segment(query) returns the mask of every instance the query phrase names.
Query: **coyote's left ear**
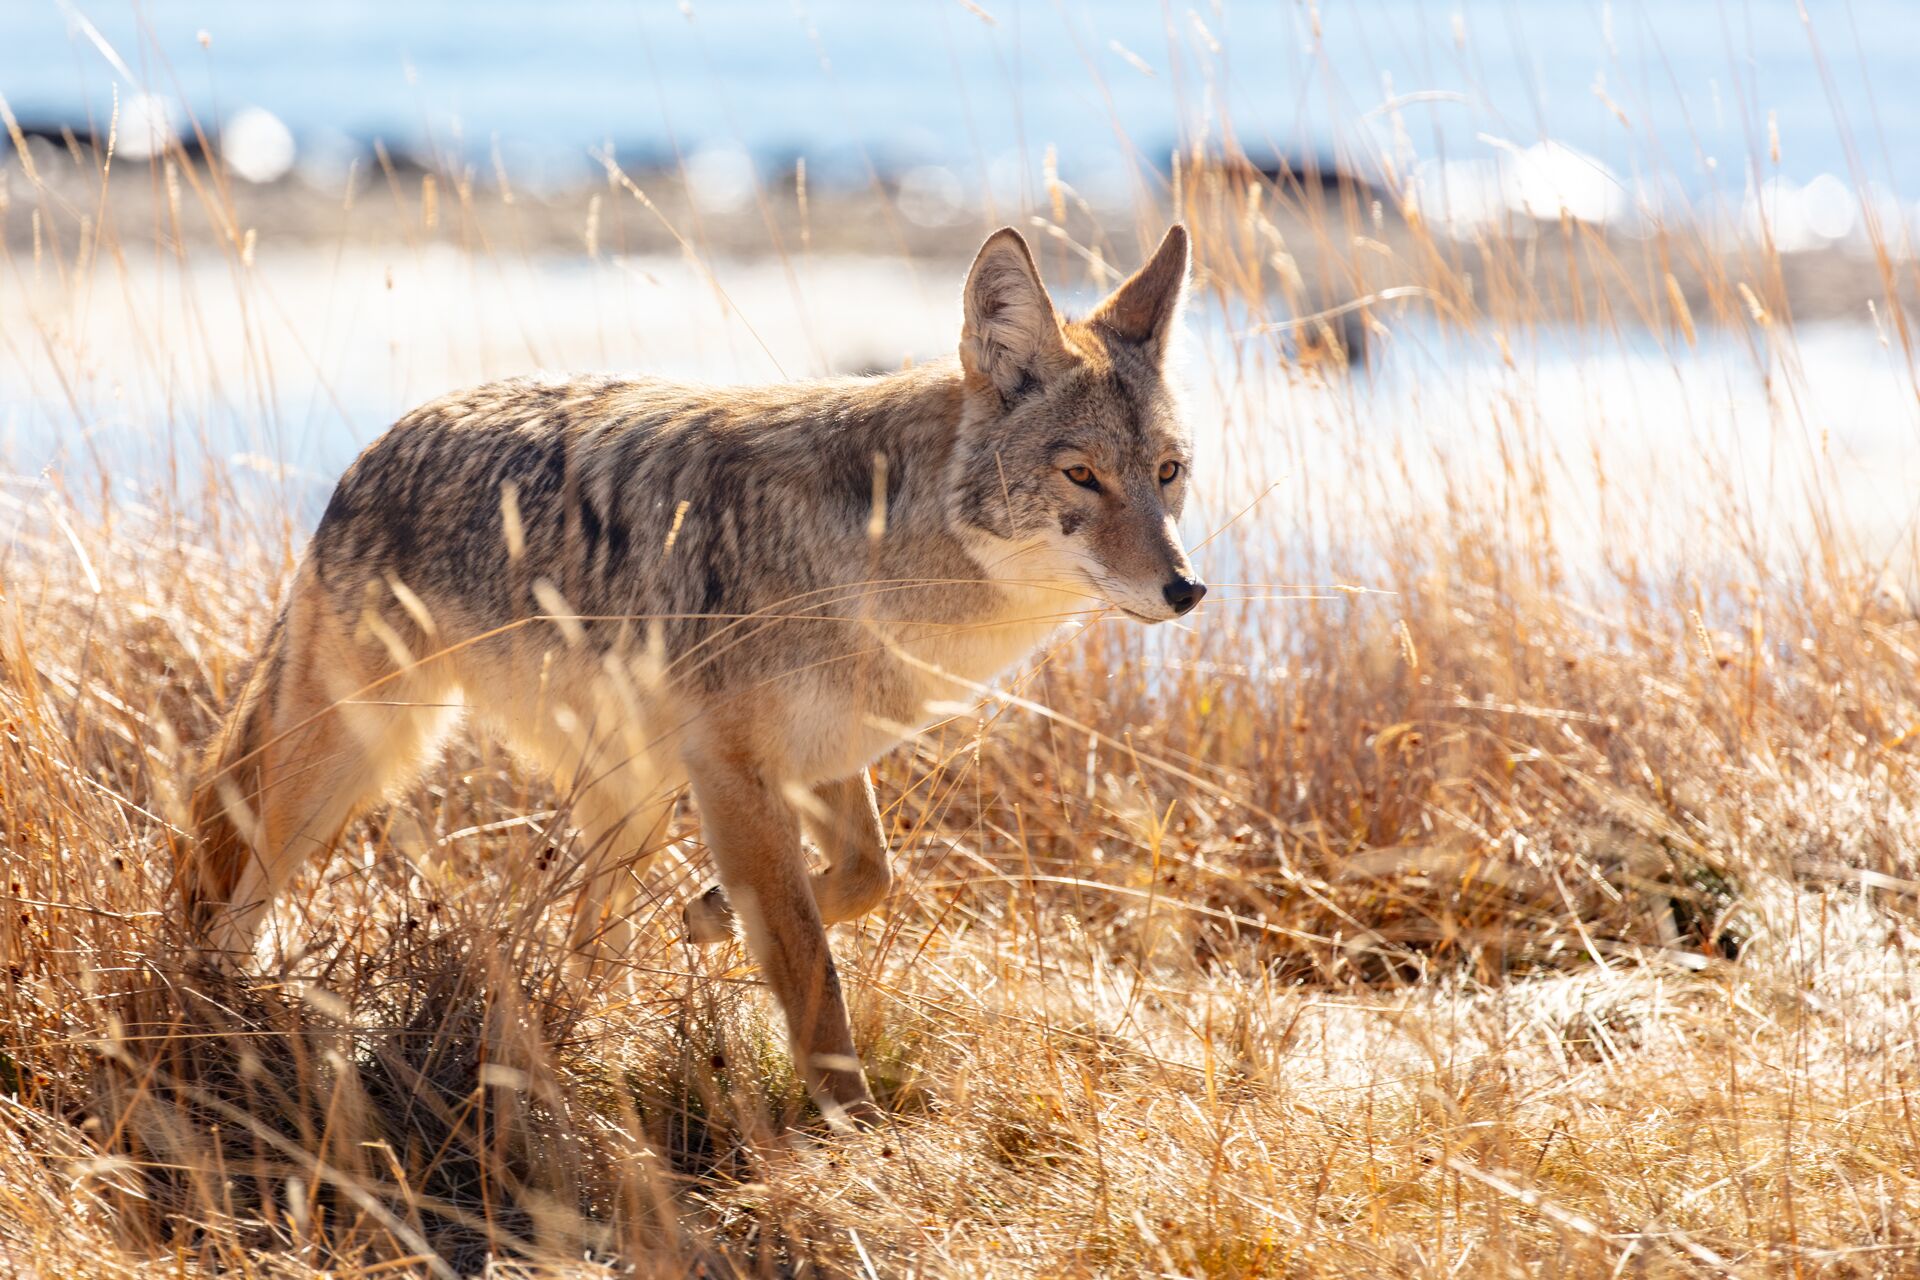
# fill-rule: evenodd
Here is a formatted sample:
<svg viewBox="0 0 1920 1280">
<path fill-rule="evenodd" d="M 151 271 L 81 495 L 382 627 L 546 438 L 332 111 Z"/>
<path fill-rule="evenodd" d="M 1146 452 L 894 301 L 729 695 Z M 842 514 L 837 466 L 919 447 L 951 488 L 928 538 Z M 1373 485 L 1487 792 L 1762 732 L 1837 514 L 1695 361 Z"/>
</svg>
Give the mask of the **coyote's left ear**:
<svg viewBox="0 0 1920 1280">
<path fill-rule="evenodd" d="M 1155 362 L 1163 358 L 1183 300 L 1189 262 L 1189 237 L 1183 225 L 1176 223 L 1170 227 L 1151 259 L 1098 306 L 1088 321 L 1123 341 L 1144 347 Z"/>
</svg>

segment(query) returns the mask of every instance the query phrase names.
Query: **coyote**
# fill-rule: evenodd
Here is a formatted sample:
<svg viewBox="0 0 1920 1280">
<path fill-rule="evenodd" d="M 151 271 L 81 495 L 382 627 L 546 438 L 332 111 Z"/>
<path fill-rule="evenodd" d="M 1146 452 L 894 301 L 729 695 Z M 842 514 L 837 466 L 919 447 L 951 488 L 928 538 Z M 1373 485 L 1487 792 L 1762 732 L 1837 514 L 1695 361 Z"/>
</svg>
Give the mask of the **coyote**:
<svg viewBox="0 0 1920 1280">
<path fill-rule="evenodd" d="M 752 388 L 706 388 L 637 377 L 520 378 L 453 394 L 408 414 L 361 454 L 339 481 L 247 682 L 204 757 L 194 797 L 195 852 L 183 878 L 191 914 L 210 944 L 246 956 L 268 906 L 310 856 L 326 852 L 356 809 L 417 773 L 464 710 L 556 779 L 568 796 L 582 854 L 571 941 L 582 954 L 597 954 L 632 902 L 634 861 L 660 843 L 678 793 L 689 786 L 719 881 L 685 909 L 692 941 L 721 941 L 739 925 L 785 1015 L 798 1069 L 832 1123 L 875 1120 L 823 927 L 871 911 L 890 890 L 886 841 L 867 765 L 1032 651 L 1072 615 L 1108 605 L 1147 623 L 1184 615 L 1204 596 L 1175 527 L 1189 485 L 1190 437 L 1163 368 L 1186 282 L 1189 238 L 1177 224 L 1145 265 L 1079 322 L 1058 316 L 1023 237 L 1007 227 L 984 242 L 964 285 L 959 357 L 882 376 Z M 803 829 L 828 859 L 825 872 L 808 874 Z"/>
</svg>

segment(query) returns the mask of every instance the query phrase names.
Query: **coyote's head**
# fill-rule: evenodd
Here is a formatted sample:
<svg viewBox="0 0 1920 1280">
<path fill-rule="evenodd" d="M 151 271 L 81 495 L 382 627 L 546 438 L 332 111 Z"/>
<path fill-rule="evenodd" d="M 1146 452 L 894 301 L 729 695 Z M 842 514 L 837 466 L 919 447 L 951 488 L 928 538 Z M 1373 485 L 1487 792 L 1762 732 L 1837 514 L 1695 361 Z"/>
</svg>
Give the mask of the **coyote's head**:
<svg viewBox="0 0 1920 1280">
<path fill-rule="evenodd" d="M 966 282 L 961 350 L 968 402 L 954 463 L 952 520 L 991 574 L 1003 580 L 1091 593 L 1142 621 L 1161 622 L 1189 611 L 1206 592 L 1190 565 L 1176 526 L 1188 488 L 1191 440 L 1162 371 L 1181 303 L 1188 263 L 1188 236 L 1175 224 L 1150 261 L 1082 320 L 1064 321 L 1057 315 L 1024 239 L 1011 227 L 995 233 L 981 249 Z"/>
</svg>

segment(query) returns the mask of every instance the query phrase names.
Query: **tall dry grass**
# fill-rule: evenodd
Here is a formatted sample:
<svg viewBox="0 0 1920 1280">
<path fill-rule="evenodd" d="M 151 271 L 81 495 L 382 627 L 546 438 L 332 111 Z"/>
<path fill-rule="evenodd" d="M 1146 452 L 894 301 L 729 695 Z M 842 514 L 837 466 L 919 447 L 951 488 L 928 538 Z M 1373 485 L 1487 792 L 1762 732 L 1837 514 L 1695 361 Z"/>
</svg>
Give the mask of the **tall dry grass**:
<svg viewBox="0 0 1920 1280">
<path fill-rule="evenodd" d="M 1919 624 L 1889 603 L 1791 394 L 1798 367 L 1786 263 L 1763 242 L 1730 253 L 1684 222 L 1641 244 L 1568 221 L 1458 242 L 1382 194 L 1320 193 L 1186 156 L 1160 207 L 1116 234 L 1056 187 L 1037 221 L 1048 254 L 1096 282 L 1170 211 L 1196 230 L 1198 316 L 1226 327 L 1195 369 L 1246 419 L 1309 402 L 1326 416 L 1212 460 L 1258 500 L 1214 503 L 1201 562 L 1230 569 L 1191 628 L 1152 635 L 1094 616 L 978 707 L 891 754 L 878 769 L 901 882 L 883 912 L 837 932 L 865 1062 L 891 1118 L 878 1134 L 832 1139 L 802 1103 L 772 1011 L 739 949 L 700 953 L 678 942 L 678 903 L 701 876 L 696 815 L 650 868 L 633 953 L 585 981 L 567 975 L 546 912 L 567 896 L 566 804 L 491 747 L 468 743 L 350 834 L 282 906 L 272 959 L 244 978 L 203 967 L 185 942 L 171 893 L 189 755 L 237 684 L 300 542 L 299 522 L 217 451 L 171 450 L 177 470 L 128 490 L 111 456 L 0 483 L 0 953 L 0 1259 L 12 1272 L 78 1276 L 499 1274 L 1906 1275 L 1919 1266 L 1913 937 Z M 1761 428 L 1809 454 L 1788 537 L 1699 465 L 1616 475 L 1549 421 L 1524 353 L 1545 326 L 1593 350 L 1644 329 L 1679 357 L 1706 333 L 1786 390 Z M 10 219 L 35 219 L 33 247 L 3 265 L 62 299 L 112 286 L 149 239 L 171 254 L 196 222 L 246 290 L 254 252 L 220 176 L 173 156 L 144 191 L 151 227 L 89 220 L 131 176 L 86 155 L 82 203 L 16 175 Z M 1347 357 L 1423 326 L 1438 350 L 1502 350 L 1509 370 L 1458 435 L 1425 450 L 1369 436 Z M 92 358 L 51 307 L 9 336 L 84 382 Z M 1658 555 L 1642 521 L 1669 506 L 1725 532 L 1708 556 Z M 1902 345 L 1912 262 L 1879 243 L 1880 313 Z M 1579 521 L 1561 503 L 1570 487 L 1614 495 Z M 477 197 L 444 175 L 451 210 Z"/>
</svg>

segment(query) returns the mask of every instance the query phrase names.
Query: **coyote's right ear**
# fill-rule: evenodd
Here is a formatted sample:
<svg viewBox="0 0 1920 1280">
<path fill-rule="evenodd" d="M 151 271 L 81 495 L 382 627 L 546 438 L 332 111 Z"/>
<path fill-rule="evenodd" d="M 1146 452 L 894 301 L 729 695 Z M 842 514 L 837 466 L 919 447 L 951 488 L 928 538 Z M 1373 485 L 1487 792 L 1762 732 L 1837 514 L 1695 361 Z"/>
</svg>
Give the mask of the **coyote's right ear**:
<svg viewBox="0 0 1920 1280">
<path fill-rule="evenodd" d="M 965 374 L 989 382 L 1007 400 L 1040 382 L 1064 361 L 1067 353 L 1059 322 L 1027 244 L 1017 231 L 1007 226 L 988 238 L 970 270 L 964 293 L 964 323 L 960 353 Z"/>
<path fill-rule="evenodd" d="M 1181 223 L 1172 224 L 1151 259 L 1102 302 L 1090 318 L 1092 323 L 1125 341 L 1145 349 L 1156 362 L 1164 357 L 1183 301 L 1190 254 L 1188 233 Z"/>
</svg>

